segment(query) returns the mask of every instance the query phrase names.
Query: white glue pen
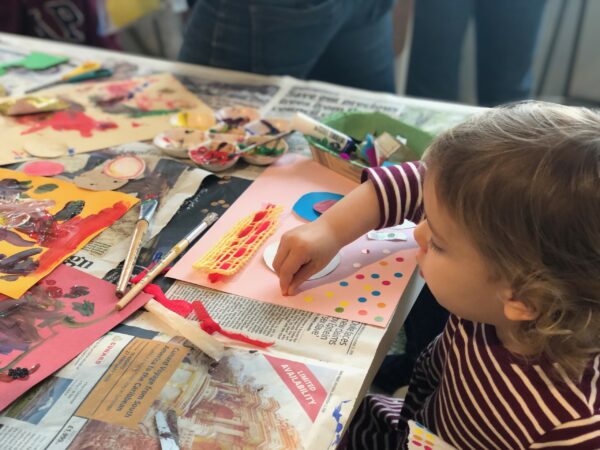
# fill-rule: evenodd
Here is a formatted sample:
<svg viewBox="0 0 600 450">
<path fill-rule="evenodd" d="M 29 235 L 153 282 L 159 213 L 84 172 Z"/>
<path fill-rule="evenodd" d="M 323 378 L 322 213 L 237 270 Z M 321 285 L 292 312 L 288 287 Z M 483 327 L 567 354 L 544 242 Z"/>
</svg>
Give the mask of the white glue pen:
<svg viewBox="0 0 600 450">
<path fill-rule="evenodd" d="M 324 146 L 338 153 L 350 153 L 356 149 L 356 144 L 352 138 L 302 113 L 298 112 L 293 117 L 290 125 L 292 129 L 319 140 Z"/>
</svg>

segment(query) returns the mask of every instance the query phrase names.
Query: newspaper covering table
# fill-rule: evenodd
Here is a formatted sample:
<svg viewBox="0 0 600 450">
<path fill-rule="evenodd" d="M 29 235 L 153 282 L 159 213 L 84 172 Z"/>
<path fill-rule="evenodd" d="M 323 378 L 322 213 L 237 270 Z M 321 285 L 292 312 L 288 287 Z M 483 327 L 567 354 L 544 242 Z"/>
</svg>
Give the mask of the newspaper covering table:
<svg viewBox="0 0 600 450">
<path fill-rule="evenodd" d="M 226 329 L 241 332 L 276 344 L 263 352 L 220 338 L 231 347 L 218 364 L 189 347 L 182 338 L 171 338 L 151 314 L 142 312 L 97 341 L 63 369 L 31 391 L 0 414 L 0 442 L 3 449 L 123 448 L 160 449 L 153 415 L 158 410 L 174 410 L 178 416 L 181 448 L 247 448 L 278 449 L 285 448 L 328 449 L 336 446 L 356 404 L 365 389 L 422 285 L 415 273 L 404 293 L 393 323 L 386 329 L 251 300 L 176 281 L 166 295 L 173 299 L 201 300 L 214 319 Z M 214 109 L 238 103 L 261 109 L 266 117 L 288 117 L 298 110 L 320 119 L 335 111 L 380 111 L 435 134 L 463 121 L 480 109 L 459 105 L 411 99 L 284 77 L 259 76 L 129 56 L 126 63 L 114 52 L 85 49 L 86 55 L 100 61 L 109 59 L 129 75 L 163 72 L 173 72 L 188 88 Z M 100 237 L 77 256 L 91 262 L 89 272 L 99 277 L 118 266 L 122 251 L 120 240 Z M 0 33 L 0 61 L 3 49 L 16 47 L 21 53 L 42 49 L 79 58 L 81 48 Z M 166 218 L 155 231 L 159 237 L 169 233 L 169 218 L 198 184 L 191 180 L 181 189 L 170 189 L 163 200 L 167 205 L 174 196 Z M 241 163 L 221 175 L 255 179 L 263 169 Z M 289 141 L 292 152 L 310 154 L 305 139 L 295 135 Z M 199 203 L 205 198 L 200 189 L 194 198 Z"/>
</svg>

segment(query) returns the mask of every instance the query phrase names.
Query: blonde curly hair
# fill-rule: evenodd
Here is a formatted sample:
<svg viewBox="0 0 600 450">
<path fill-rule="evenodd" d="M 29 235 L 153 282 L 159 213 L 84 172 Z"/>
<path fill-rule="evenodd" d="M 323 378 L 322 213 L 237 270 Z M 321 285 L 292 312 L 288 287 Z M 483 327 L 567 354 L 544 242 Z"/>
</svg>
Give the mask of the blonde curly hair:
<svg viewBox="0 0 600 450">
<path fill-rule="evenodd" d="M 589 109 L 538 102 L 522 102 L 489 110 L 439 136 L 424 155 L 428 176 L 434 176 L 436 181 L 436 195 L 449 214 L 467 231 L 469 237 L 487 261 L 495 276 L 510 281 L 515 297 L 532 307 L 538 314 L 536 320 L 520 322 L 512 335 L 535 355 L 546 357 L 573 379 L 579 378 L 593 355 L 600 351 L 600 113 Z"/>
</svg>

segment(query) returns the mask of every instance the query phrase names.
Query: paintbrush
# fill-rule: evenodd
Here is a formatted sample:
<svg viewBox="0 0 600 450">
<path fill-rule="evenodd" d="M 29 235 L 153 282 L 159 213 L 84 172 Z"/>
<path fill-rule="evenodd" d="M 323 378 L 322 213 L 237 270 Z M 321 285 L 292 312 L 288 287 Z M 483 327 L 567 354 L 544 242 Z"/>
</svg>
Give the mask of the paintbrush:
<svg viewBox="0 0 600 450">
<path fill-rule="evenodd" d="M 211 212 L 206 215 L 200 224 L 189 233 L 170 250 L 161 261 L 154 266 L 145 276 L 126 293 L 116 305 L 116 309 L 120 310 L 128 304 L 134 298 L 178 256 L 198 237 L 218 219 L 218 214 Z"/>
<path fill-rule="evenodd" d="M 260 146 L 263 146 L 272 142 L 277 141 L 286 137 L 292 134 L 295 131 L 293 130 L 285 132 L 273 136 L 269 139 L 265 140 L 261 142 L 250 145 L 235 153 L 230 153 L 228 156 L 230 159 L 238 156 L 242 154 L 253 150 Z"/>
<path fill-rule="evenodd" d="M 124 296 L 131 276 L 142 246 L 142 241 L 149 227 L 150 222 L 158 206 L 158 201 L 154 198 L 148 198 L 141 203 L 139 217 L 135 227 L 129 249 L 121 272 L 116 291 L 116 295 L 120 298 Z"/>
</svg>

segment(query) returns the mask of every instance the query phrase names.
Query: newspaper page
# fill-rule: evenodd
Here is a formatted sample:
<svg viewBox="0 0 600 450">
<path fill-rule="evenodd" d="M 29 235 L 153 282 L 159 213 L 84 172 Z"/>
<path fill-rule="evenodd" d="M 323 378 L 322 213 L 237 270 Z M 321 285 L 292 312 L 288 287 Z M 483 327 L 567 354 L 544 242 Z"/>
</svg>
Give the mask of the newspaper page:
<svg viewBox="0 0 600 450">
<path fill-rule="evenodd" d="M 335 112 L 359 111 L 368 112 L 382 112 L 435 135 L 464 121 L 473 114 L 483 110 L 482 108 L 456 104 L 423 100 L 338 86 L 327 83 L 314 81 L 302 81 L 287 77 L 282 80 L 282 90 L 262 109 L 267 116 L 280 117 L 289 117 L 297 112 L 302 112 L 317 119 L 322 119 Z"/>
<path fill-rule="evenodd" d="M 373 358 L 387 330 L 358 322 L 318 314 L 254 300 L 178 281 L 166 292 L 167 298 L 191 301 L 200 300 L 214 320 L 227 330 L 243 333 L 254 338 L 274 343 L 273 349 L 282 353 L 303 357 L 307 357 L 341 366 L 368 370 L 373 362 Z M 415 272 L 403 293 L 395 315 L 396 319 L 403 323 L 422 284 Z M 151 313 L 143 313 L 127 321 L 128 324 L 146 329 L 160 329 L 160 325 Z M 195 320 L 193 313 L 189 318 Z M 231 342 L 224 340 L 226 344 Z"/>
<path fill-rule="evenodd" d="M 361 370 L 324 364 L 311 359 L 276 355 L 254 350 L 230 348 L 219 362 L 211 360 L 201 352 L 186 346 L 181 338 L 172 339 L 164 335 L 133 327 L 121 327 L 127 331 L 111 332 L 97 341 L 68 365 L 15 402 L 0 415 L 0 441 L 4 450 L 38 449 L 119 448 L 151 450 L 160 448 L 155 421 L 156 411 L 174 412 L 179 446 L 183 449 L 216 448 L 307 449 L 313 450 L 335 448 L 354 404 L 354 398 L 348 394 L 358 390 L 365 372 Z"/>
</svg>

